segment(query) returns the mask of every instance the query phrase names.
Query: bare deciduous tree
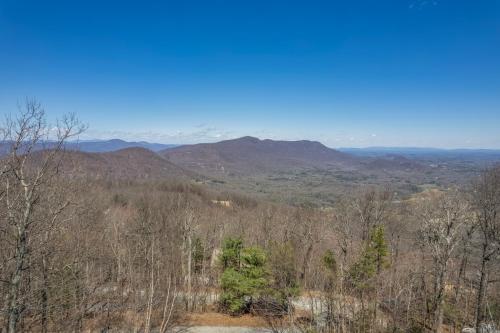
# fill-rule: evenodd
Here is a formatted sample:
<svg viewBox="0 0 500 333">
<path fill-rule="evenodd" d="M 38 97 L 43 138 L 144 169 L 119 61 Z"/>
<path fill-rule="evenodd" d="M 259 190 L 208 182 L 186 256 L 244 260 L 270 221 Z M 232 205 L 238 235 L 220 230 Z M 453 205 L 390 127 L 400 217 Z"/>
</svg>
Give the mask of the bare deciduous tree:
<svg viewBox="0 0 500 333">
<path fill-rule="evenodd" d="M 30 268 L 32 252 L 31 241 L 34 236 L 31 232 L 46 233 L 70 203 L 65 200 L 57 202 L 52 201 L 55 197 L 49 192 L 53 190 L 51 185 L 58 173 L 65 142 L 70 138 L 79 134 L 85 129 L 73 115 L 66 116 L 54 126 L 50 126 L 46 121 L 44 110 L 36 100 L 27 100 L 18 117 L 14 118 L 8 117 L 2 129 L 6 141 L 9 146 L 9 154 L 1 162 L 2 206 L 6 213 L 7 228 L 11 241 L 11 249 L 5 249 L 12 254 L 12 259 L 7 268 L 9 272 L 8 286 L 7 305 L 7 331 L 12 333 L 17 331 L 17 326 L 24 309 L 23 280 Z M 48 148 L 43 150 L 39 148 Z"/>
<path fill-rule="evenodd" d="M 489 263 L 494 257 L 500 253 L 500 165 L 484 172 L 474 186 L 473 198 L 476 214 L 476 220 L 480 237 L 480 269 L 479 274 L 480 276 L 477 293 L 476 314 L 475 326 L 478 332 L 484 320 L 486 293 L 488 282 Z"/>
<path fill-rule="evenodd" d="M 434 277 L 432 306 L 433 314 L 433 321 L 432 325 L 434 333 L 439 331 L 443 321 L 443 308 L 445 297 L 445 290 L 450 260 L 455 250 L 458 243 L 461 239 L 463 230 L 470 220 L 470 208 L 466 200 L 463 199 L 457 190 L 453 190 L 436 198 L 428 198 L 422 202 L 419 210 L 421 219 L 420 238 L 424 250 L 428 251 L 432 260 L 432 272 Z"/>
</svg>

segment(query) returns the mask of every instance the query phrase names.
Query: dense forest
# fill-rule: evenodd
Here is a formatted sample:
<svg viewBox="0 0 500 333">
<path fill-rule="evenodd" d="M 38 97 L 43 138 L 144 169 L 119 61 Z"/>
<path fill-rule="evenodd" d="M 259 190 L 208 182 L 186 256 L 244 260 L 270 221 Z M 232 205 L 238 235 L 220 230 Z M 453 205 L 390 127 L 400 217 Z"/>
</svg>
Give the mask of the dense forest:
<svg viewBox="0 0 500 333">
<path fill-rule="evenodd" d="M 85 129 L 74 116 L 67 116 L 55 126 L 47 124 L 43 108 L 31 100 L 18 115 L 7 119 L 1 127 L 2 140 L 11 143 L 9 151 L 0 160 L 0 332 L 100 332 L 109 331 L 164 332 L 185 325 L 188 314 L 218 312 L 235 317 L 249 315 L 261 318 L 271 331 L 324 332 L 459 332 L 466 326 L 482 332 L 500 323 L 500 167 L 491 167 L 463 185 L 420 192 L 404 200 L 396 199 L 390 186 L 359 186 L 343 195 L 330 206 L 291 205 L 231 192 L 217 191 L 190 180 L 166 178 L 162 180 L 76 177 L 65 168 L 65 141 L 78 136 Z M 48 149 L 34 149 L 45 142 L 50 142 Z"/>
</svg>

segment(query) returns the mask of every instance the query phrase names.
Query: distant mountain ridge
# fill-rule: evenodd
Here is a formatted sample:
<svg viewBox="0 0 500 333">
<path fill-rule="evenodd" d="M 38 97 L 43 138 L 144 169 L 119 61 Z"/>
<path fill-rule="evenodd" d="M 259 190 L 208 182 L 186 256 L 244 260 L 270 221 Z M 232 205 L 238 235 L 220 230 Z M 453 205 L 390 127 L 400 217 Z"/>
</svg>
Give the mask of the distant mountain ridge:
<svg viewBox="0 0 500 333">
<path fill-rule="evenodd" d="M 73 150 L 78 150 L 86 152 L 108 152 L 115 151 L 127 148 L 144 148 L 156 152 L 166 149 L 178 146 L 179 145 L 169 144 L 151 143 L 143 141 L 135 142 L 130 142 L 119 139 L 113 139 L 109 140 L 98 140 L 71 142 L 67 143 L 66 147 Z"/>
<path fill-rule="evenodd" d="M 68 150 L 99 153 L 100 152 L 111 152 L 129 148 L 144 148 L 156 152 L 178 146 L 174 144 L 169 144 L 151 143 L 143 141 L 137 142 L 130 142 L 119 139 L 112 139 L 108 140 L 93 140 L 69 141 L 65 143 L 65 148 Z M 0 156 L 9 151 L 11 143 L 7 141 L 0 142 Z M 49 149 L 53 146 L 53 142 L 48 141 L 40 143 L 37 149 Z"/>
<path fill-rule="evenodd" d="M 306 140 L 296 141 L 277 141 L 266 139 L 262 140 L 254 137 L 247 136 L 241 138 L 222 141 L 215 143 L 206 143 L 180 146 L 160 151 L 159 154 L 168 160 L 187 169 L 193 170 L 205 174 L 235 174 L 244 175 L 304 168 L 317 168 L 336 167 L 344 169 L 349 169 L 359 164 L 359 158 L 327 147 L 319 142 Z"/>
<path fill-rule="evenodd" d="M 500 153 L 500 149 L 476 148 L 446 148 L 424 147 L 400 147 L 373 146 L 371 147 L 356 148 L 348 147 L 344 147 L 336 148 L 340 151 L 349 152 L 392 152 L 406 152 L 423 153 L 438 152 L 449 153 L 458 152 L 481 153 Z"/>
<path fill-rule="evenodd" d="M 458 164 L 462 168 L 470 169 L 462 160 L 485 161 L 500 161 L 500 151 L 488 150 L 444 150 L 432 148 L 416 148 L 384 147 L 332 149 L 319 142 L 306 140 L 290 141 L 263 139 L 247 136 L 213 143 L 205 143 L 185 145 L 173 145 L 144 142 L 129 142 L 118 139 L 100 141 L 96 140 L 67 142 L 65 147 L 68 155 L 69 170 L 76 176 L 80 173 L 100 177 L 121 178 L 119 177 L 156 178 L 186 176 L 192 179 L 201 176 L 218 179 L 219 177 L 234 176 L 242 179 L 259 175 L 276 179 L 304 172 L 348 179 L 355 177 L 380 181 L 389 177 L 403 179 L 420 177 L 422 181 L 432 181 L 431 176 L 441 178 L 447 174 L 440 171 Z M 11 143 L 0 141 L 0 156 L 9 150 Z M 51 148 L 51 141 L 40 144 L 39 150 Z"/>
<path fill-rule="evenodd" d="M 294 193 L 307 200 L 329 203 L 337 199 L 339 194 L 349 191 L 359 186 L 376 186 L 389 184 L 399 193 L 408 194 L 419 190 L 420 186 L 448 186 L 452 184 L 467 183 L 486 163 L 479 159 L 472 163 L 461 157 L 426 157 L 429 155 L 399 154 L 389 149 L 373 152 L 358 151 L 353 153 L 330 148 L 317 141 L 302 140 L 296 141 L 281 141 L 246 137 L 212 143 L 204 143 L 178 146 L 158 145 L 142 142 L 128 142 L 121 140 L 109 140 L 102 142 L 69 142 L 66 146 L 65 158 L 61 168 L 64 174 L 72 178 L 82 178 L 118 180 L 142 179 L 159 180 L 165 179 L 195 181 L 226 191 L 234 191 L 262 196 L 269 196 L 276 200 L 295 203 Z M 133 147 L 117 149 L 125 145 Z M 494 161 L 494 157 L 483 161 Z M 164 148 L 156 152 L 150 149 L 155 149 Z M 9 143 L 4 143 L 4 147 L 9 147 Z M 45 148 L 51 148 L 49 143 Z"/>
<path fill-rule="evenodd" d="M 414 147 L 367 147 L 365 148 L 339 148 L 340 151 L 362 157 L 385 157 L 391 155 L 397 155 L 412 159 L 423 160 L 451 160 L 449 159 L 468 161 L 500 161 L 500 149 L 482 149 L 464 148 L 452 149 L 436 148 Z"/>
</svg>

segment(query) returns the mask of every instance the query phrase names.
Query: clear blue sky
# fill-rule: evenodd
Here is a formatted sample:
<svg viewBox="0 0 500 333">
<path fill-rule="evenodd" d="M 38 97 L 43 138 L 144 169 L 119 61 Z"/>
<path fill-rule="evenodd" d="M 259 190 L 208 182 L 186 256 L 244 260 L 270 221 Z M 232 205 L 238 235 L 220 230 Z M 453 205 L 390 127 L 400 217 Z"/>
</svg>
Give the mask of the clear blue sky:
<svg viewBox="0 0 500 333">
<path fill-rule="evenodd" d="M 168 143 L 191 143 L 250 135 L 266 138 L 319 140 L 330 146 L 415 146 L 500 148 L 500 0 L 300 1 L 139 1 L 0 1 L 0 114 L 15 112 L 17 103 L 27 96 L 39 98 L 52 118 L 67 112 L 76 112 L 90 127 L 84 138 L 110 138 L 139 139 Z"/>
</svg>

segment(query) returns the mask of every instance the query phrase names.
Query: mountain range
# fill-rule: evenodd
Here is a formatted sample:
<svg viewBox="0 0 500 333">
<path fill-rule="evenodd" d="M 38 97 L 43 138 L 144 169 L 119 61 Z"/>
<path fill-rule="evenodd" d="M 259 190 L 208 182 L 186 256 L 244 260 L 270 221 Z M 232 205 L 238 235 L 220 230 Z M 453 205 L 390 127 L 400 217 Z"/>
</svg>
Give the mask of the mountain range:
<svg viewBox="0 0 500 333">
<path fill-rule="evenodd" d="M 369 156 L 373 157 L 391 155 L 397 155 L 417 159 L 449 159 L 480 160 L 500 160 L 500 149 L 450 149 L 436 148 L 414 147 L 367 147 L 365 148 L 338 148 L 339 151 L 359 156 Z"/>
<path fill-rule="evenodd" d="M 66 151 L 62 167 L 66 174 L 74 178 L 87 177 L 102 179 L 159 179 L 194 180 L 226 190 L 267 196 L 296 203 L 292 197 L 300 196 L 311 201 L 327 204 L 343 193 L 359 186 L 390 186 L 401 193 L 410 194 L 429 186 L 440 187 L 467 182 L 488 163 L 500 162 L 500 154 L 456 152 L 452 155 L 438 154 L 439 150 L 428 151 L 392 149 L 332 149 L 319 142 L 306 140 L 290 141 L 263 140 L 249 136 L 212 143 L 204 143 L 180 146 L 118 140 L 68 142 L 65 147 Z M 9 150 L 10 142 L 2 142 L 0 146 L 0 154 Z M 45 142 L 39 149 L 51 147 L 51 142 Z"/>
<path fill-rule="evenodd" d="M 67 142 L 67 148 L 74 150 L 77 150 L 85 152 L 104 152 L 115 151 L 127 148 L 134 148 L 136 147 L 148 149 L 152 151 L 157 152 L 165 149 L 175 147 L 179 145 L 169 144 L 151 143 L 143 141 L 135 142 L 130 142 L 119 139 L 113 139 L 109 140 L 96 140 Z"/>
<path fill-rule="evenodd" d="M 69 141 L 65 143 L 66 150 L 96 153 L 109 152 L 115 151 L 128 148 L 144 148 L 156 152 L 178 146 L 173 144 L 169 144 L 151 143 L 143 141 L 135 142 L 130 142 L 119 139 L 112 139 L 110 140 L 87 140 Z M 10 141 L 0 142 L 0 156 L 8 152 L 12 144 Z M 54 141 L 43 141 L 35 148 L 38 150 L 49 149 L 54 146 Z"/>
</svg>

